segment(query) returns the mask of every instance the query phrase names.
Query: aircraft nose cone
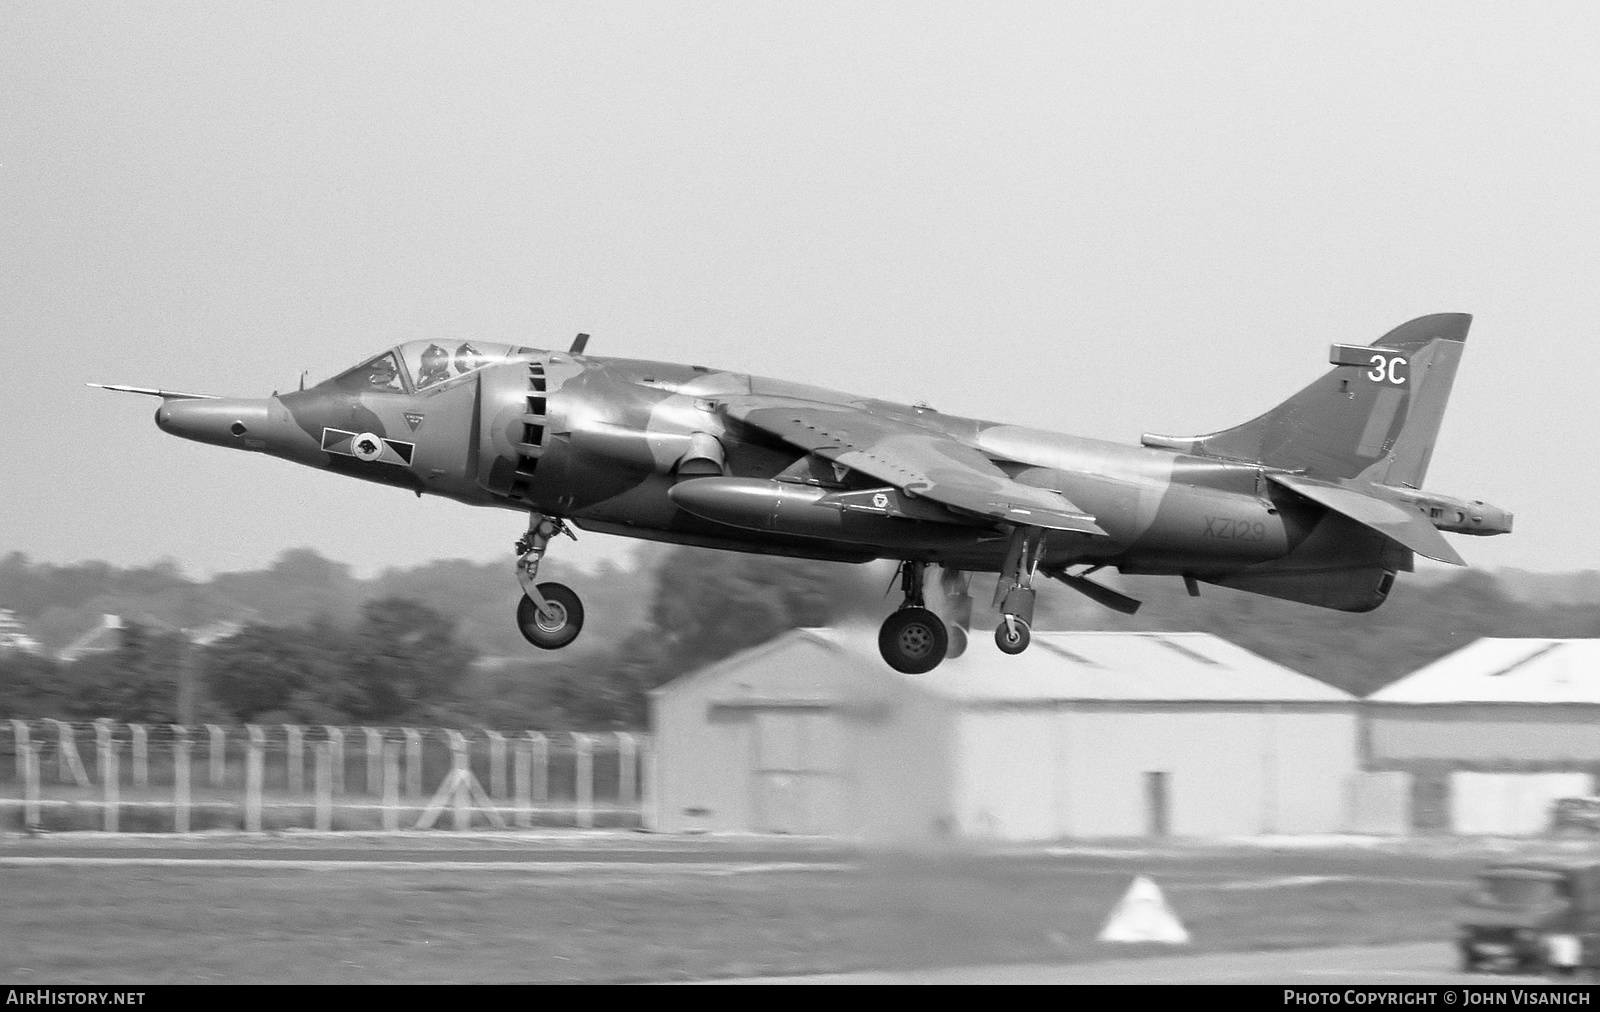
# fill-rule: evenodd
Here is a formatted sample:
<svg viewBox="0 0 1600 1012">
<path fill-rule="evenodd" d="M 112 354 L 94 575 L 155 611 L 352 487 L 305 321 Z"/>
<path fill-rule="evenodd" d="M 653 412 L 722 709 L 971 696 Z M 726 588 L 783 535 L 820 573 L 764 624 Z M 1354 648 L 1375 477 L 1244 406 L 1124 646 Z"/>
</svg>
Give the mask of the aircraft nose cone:
<svg viewBox="0 0 1600 1012">
<path fill-rule="evenodd" d="M 244 449 L 260 449 L 266 446 L 270 416 L 268 400 L 218 398 L 214 399 L 172 399 L 164 401 L 155 414 L 156 425 L 167 433 L 196 441 Z"/>
</svg>

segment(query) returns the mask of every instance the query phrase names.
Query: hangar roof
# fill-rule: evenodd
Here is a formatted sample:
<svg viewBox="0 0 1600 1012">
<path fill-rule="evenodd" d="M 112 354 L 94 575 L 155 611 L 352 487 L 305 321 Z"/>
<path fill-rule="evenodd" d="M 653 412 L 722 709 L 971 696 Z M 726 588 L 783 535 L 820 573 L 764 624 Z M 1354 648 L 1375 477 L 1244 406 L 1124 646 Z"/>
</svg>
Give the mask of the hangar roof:
<svg viewBox="0 0 1600 1012">
<path fill-rule="evenodd" d="M 974 630 L 967 653 L 922 676 L 910 676 L 924 688 L 940 695 L 969 702 L 1125 701 L 1351 702 L 1352 695 L 1207 633 L 1033 632 L 1031 645 L 1022 655 L 1003 656 L 990 636 Z M 873 643 L 871 660 L 882 666 Z"/>
<path fill-rule="evenodd" d="M 747 689 L 752 697 L 773 703 L 787 681 L 811 701 L 830 694 L 811 684 L 835 660 L 861 674 L 900 679 L 935 695 L 955 701 L 994 705 L 1082 701 L 1129 702 L 1226 702 L 1353 703 L 1353 696 L 1214 636 L 1202 633 L 1034 632 L 1030 648 L 1016 657 L 1001 654 L 991 636 L 975 630 L 966 653 L 923 675 L 901 675 L 888 668 L 878 654 L 875 629 L 799 629 L 656 690 L 675 692 L 691 683 L 749 681 L 759 668 L 775 678 L 757 677 L 764 685 Z"/>
<path fill-rule="evenodd" d="M 1426 666 L 1367 697 L 1374 702 L 1425 703 L 1478 702 L 1600 703 L 1600 639 L 1483 638 Z"/>
</svg>

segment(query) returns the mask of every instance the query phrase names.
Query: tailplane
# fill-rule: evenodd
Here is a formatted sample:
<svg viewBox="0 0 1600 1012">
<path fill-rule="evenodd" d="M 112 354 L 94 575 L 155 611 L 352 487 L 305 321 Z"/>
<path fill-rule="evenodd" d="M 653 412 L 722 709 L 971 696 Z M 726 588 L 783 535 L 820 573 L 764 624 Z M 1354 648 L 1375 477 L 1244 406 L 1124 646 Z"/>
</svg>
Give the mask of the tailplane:
<svg viewBox="0 0 1600 1012">
<path fill-rule="evenodd" d="M 1247 423 L 1211 434 L 1192 437 L 1143 436 L 1143 444 L 1199 455 L 1255 462 L 1324 479 L 1358 478 L 1380 484 L 1419 487 L 1425 476 L 1472 318 L 1467 314 L 1449 313 L 1425 316 L 1400 325 L 1369 346 L 1334 345 L 1329 359 L 1335 368 L 1281 404 Z"/>
</svg>

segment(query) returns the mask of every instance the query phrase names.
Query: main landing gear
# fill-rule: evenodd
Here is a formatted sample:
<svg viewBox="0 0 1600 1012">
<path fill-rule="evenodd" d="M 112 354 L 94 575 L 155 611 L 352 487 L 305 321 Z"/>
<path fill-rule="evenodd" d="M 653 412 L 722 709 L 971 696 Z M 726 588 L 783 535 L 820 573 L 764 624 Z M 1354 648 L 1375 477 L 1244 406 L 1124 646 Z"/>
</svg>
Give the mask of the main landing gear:
<svg viewBox="0 0 1600 1012">
<path fill-rule="evenodd" d="M 524 594 L 517 608 L 517 623 L 524 637 L 535 646 L 545 649 L 557 649 L 567 646 L 577 637 L 584 623 L 584 610 L 579 597 L 565 585 L 553 582 L 535 583 L 540 562 L 550 539 L 559 533 L 577 539 L 562 520 L 535 512 L 530 514 L 529 529 L 515 546 L 520 556 L 516 564 L 516 572 Z"/>
<path fill-rule="evenodd" d="M 1002 615 L 1002 622 L 996 627 L 995 638 L 1000 651 L 1009 654 L 1021 654 L 1030 643 L 1036 593 L 1031 583 L 1042 553 L 1044 532 L 1041 528 L 1021 527 L 1014 530 L 1008 550 L 1005 565 L 996 586 L 994 606 Z"/>
<path fill-rule="evenodd" d="M 925 564 L 907 561 L 901 564 L 900 572 L 901 584 L 905 597 L 902 606 L 885 620 L 880 630 L 878 641 L 881 655 L 892 668 L 906 674 L 923 674 L 935 668 L 947 655 L 950 645 L 949 633 L 944 622 L 924 605 L 922 589 Z"/>
</svg>

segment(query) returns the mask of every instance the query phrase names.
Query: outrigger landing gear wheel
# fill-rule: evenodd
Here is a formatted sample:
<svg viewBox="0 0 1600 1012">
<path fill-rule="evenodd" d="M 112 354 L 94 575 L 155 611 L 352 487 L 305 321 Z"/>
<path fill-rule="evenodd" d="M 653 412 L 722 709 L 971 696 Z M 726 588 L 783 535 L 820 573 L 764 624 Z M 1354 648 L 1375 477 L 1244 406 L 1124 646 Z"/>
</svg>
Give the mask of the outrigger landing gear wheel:
<svg viewBox="0 0 1600 1012">
<path fill-rule="evenodd" d="M 880 652 L 887 663 L 896 670 L 908 674 L 921 674 L 932 670 L 945 658 L 949 642 L 947 628 L 941 619 L 930 610 L 920 607 L 908 607 L 894 612 L 885 620 L 880 630 L 879 641 Z"/>
<path fill-rule="evenodd" d="M 1022 653 L 1028 646 L 1031 640 L 1031 634 L 1028 624 L 1020 618 L 1008 618 L 997 626 L 995 636 L 996 644 L 1002 652 L 1013 655 Z"/>
<path fill-rule="evenodd" d="M 531 644 L 544 649 L 559 649 L 571 643 L 578 635 L 584 623 L 584 609 L 578 596 L 566 586 L 552 581 L 536 585 L 537 592 L 544 597 L 548 607 L 543 611 L 529 596 L 524 596 L 518 604 L 517 620 L 520 631 Z"/>
</svg>

